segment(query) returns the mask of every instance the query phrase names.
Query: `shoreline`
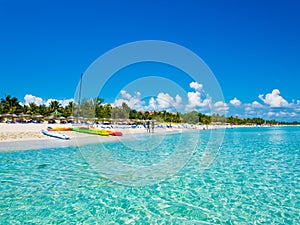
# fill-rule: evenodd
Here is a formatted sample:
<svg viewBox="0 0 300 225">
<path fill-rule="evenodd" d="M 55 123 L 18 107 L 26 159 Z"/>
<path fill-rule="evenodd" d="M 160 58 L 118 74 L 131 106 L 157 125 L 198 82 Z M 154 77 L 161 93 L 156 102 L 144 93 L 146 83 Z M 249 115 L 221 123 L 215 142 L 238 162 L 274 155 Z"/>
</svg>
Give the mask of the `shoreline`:
<svg viewBox="0 0 300 225">
<path fill-rule="evenodd" d="M 47 128 L 50 124 L 10 124 L 0 123 L 0 152 L 7 152 L 38 149 L 49 148 L 72 147 L 85 145 L 89 144 L 93 144 L 111 142 L 116 142 L 128 139 L 132 139 L 135 135 L 141 136 L 150 135 L 170 134 L 174 133 L 194 131 L 202 131 L 204 127 L 209 129 L 207 130 L 216 129 L 224 129 L 243 128 L 247 127 L 252 128 L 264 128 L 267 126 L 255 126 L 235 125 L 231 126 L 225 125 L 210 125 L 207 127 L 204 125 L 198 126 L 197 129 L 185 128 L 156 128 L 154 133 L 147 132 L 145 128 L 121 128 L 115 129 L 122 132 L 124 136 L 108 136 L 108 137 L 75 132 L 73 131 L 59 131 L 69 136 L 71 140 L 63 140 L 46 136 L 41 134 L 41 130 Z M 57 124 L 56 126 L 69 126 L 67 125 L 61 125 Z"/>
<path fill-rule="evenodd" d="M 132 139 L 136 135 L 140 136 L 149 135 L 149 134 L 154 135 L 182 132 L 178 129 L 156 129 L 154 133 L 147 132 L 145 128 L 120 128 L 115 130 L 123 132 L 123 136 L 103 136 L 90 134 L 80 133 L 73 131 L 58 131 L 61 133 L 68 135 L 70 138 L 70 140 L 65 140 L 49 137 L 42 134 L 40 130 L 45 129 L 50 125 L 46 124 L 10 124 L 0 123 L 0 152 L 7 152 L 39 149 L 48 148 L 72 147 L 85 145 L 90 144 L 104 143 L 111 142 L 115 142 L 128 139 Z M 53 127 L 57 126 L 64 127 L 64 126 L 68 127 L 68 125 L 60 125 L 58 124 L 53 126 Z"/>
</svg>

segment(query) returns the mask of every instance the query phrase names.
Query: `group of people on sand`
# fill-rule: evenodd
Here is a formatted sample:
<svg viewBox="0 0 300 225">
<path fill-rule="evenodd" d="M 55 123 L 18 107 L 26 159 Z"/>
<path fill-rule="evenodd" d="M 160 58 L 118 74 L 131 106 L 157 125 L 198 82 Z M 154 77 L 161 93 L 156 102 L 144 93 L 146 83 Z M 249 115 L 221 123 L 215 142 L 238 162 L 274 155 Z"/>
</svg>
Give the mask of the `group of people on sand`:
<svg viewBox="0 0 300 225">
<path fill-rule="evenodd" d="M 146 125 L 147 131 L 148 132 L 150 133 L 150 121 L 148 120 Z M 155 125 L 154 121 L 151 121 L 151 128 L 153 134 L 154 132 Z"/>
</svg>

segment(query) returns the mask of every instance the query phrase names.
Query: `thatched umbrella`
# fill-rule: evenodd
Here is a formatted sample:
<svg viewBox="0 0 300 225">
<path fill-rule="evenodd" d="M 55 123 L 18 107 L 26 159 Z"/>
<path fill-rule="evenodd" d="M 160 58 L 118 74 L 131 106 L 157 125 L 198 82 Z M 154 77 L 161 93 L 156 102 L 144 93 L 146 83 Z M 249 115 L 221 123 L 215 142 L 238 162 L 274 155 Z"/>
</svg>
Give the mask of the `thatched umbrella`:
<svg viewBox="0 0 300 225">
<path fill-rule="evenodd" d="M 53 120 L 54 118 L 54 116 L 49 116 L 44 118 L 46 120 Z"/>
<path fill-rule="evenodd" d="M 19 114 L 18 117 L 22 118 L 26 118 L 31 116 L 28 114 Z"/>
<path fill-rule="evenodd" d="M 35 115 L 30 118 L 35 119 L 40 119 L 44 117 L 41 115 Z"/>
</svg>

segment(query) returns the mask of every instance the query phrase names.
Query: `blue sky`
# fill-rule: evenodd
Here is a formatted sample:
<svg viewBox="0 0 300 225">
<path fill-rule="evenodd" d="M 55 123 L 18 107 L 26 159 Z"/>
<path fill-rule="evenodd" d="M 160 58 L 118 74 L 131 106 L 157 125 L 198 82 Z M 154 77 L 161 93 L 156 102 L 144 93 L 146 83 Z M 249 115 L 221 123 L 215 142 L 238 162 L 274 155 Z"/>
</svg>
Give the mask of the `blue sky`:
<svg viewBox="0 0 300 225">
<path fill-rule="evenodd" d="M 202 58 L 214 74 L 222 89 L 224 97 L 223 107 L 228 115 L 237 115 L 247 117 L 258 116 L 292 121 L 300 119 L 300 96 L 299 92 L 300 70 L 299 62 L 300 56 L 300 4 L 298 0 L 280 1 L 263 0 L 259 1 L 165 1 L 66 1 L 18 1 L 0 0 L 0 62 L 1 74 L 0 97 L 11 94 L 23 102 L 26 94 L 41 98 L 45 102 L 49 99 L 67 100 L 73 98 L 80 74 L 86 71 L 90 64 L 106 52 L 120 45 L 135 41 L 148 40 L 162 40 L 178 44 L 192 51 Z M 123 85 L 129 82 L 124 76 L 123 80 L 115 79 L 122 86 L 107 88 L 101 92 L 105 100 L 112 103 L 120 91 L 124 89 L 123 95 L 119 94 L 120 99 L 141 98 L 132 90 L 126 90 Z M 188 92 L 194 93 L 189 96 L 197 97 L 197 90 L 190 87 L 191 80 L 183 76 L 180 83 L 187 95 L 180 94 L 183 109 L 188 103 Z M 162 96 L 176 103 L 176 92 L 172 90 L 161 90 Z M 164 75 L 172 70 L 160 70 Z M 137 90 L 142 96 L 144 88 Z M 202 95 L 200 103 L 206 99 Z M 148 75 L 161 75 L 156 73 Z"/>
</svg>

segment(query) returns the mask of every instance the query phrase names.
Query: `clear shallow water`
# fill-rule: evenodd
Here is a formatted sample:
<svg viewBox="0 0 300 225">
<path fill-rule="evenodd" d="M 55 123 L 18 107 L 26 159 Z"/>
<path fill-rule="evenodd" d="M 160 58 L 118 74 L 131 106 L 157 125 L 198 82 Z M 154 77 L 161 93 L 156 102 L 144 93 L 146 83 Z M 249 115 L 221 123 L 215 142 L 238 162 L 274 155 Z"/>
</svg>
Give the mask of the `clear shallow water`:
<svg viewBox="0 0 300 225">
<path fill-rule="evenodd" d="M 188 162 L 180 171 L 161 181 L 149 185 L 136 187 L 123 185 L 103 178 L 103 170 L 99 172 L 93 163 L 99 159 L 99 152 L 110 151 L 110 155 L 119 161 L 130 165 L 147 166 L 174 154 L 174 146 L 181 142 L 191 147 L 191 136 L 182 138 L 179 134 L 168 135 L 162 142 L 159 136 L 155 137 L 140 137 L 145 148 L 151 146 L 148 141 L 152 143 L 157 143 L 155 148 L 150 151 L 143 151 L 143 147 L 138 140 L 124 143 L 107 143 L 99 149 L 99 145 L 91 145 L 80 148 L 68 148 L 46 149 L 5 153 L 0 153 L 0 224 L 21 224 L 26 223 L 51 224 L 175 224 L 299 224 L 300 218 L 300 127 L 275 127 L 273 128 L 252 128 L 230 129 L 226 130 L 222 146 L 217 156 L 206 170 L 201 169 L 205 147 L 210 135 L 209 131 L 201 131 L 197 149 L 191 152 Z M 135 145 L 141 146 L 135 151 L 126 149 Z"/>
</svg>

